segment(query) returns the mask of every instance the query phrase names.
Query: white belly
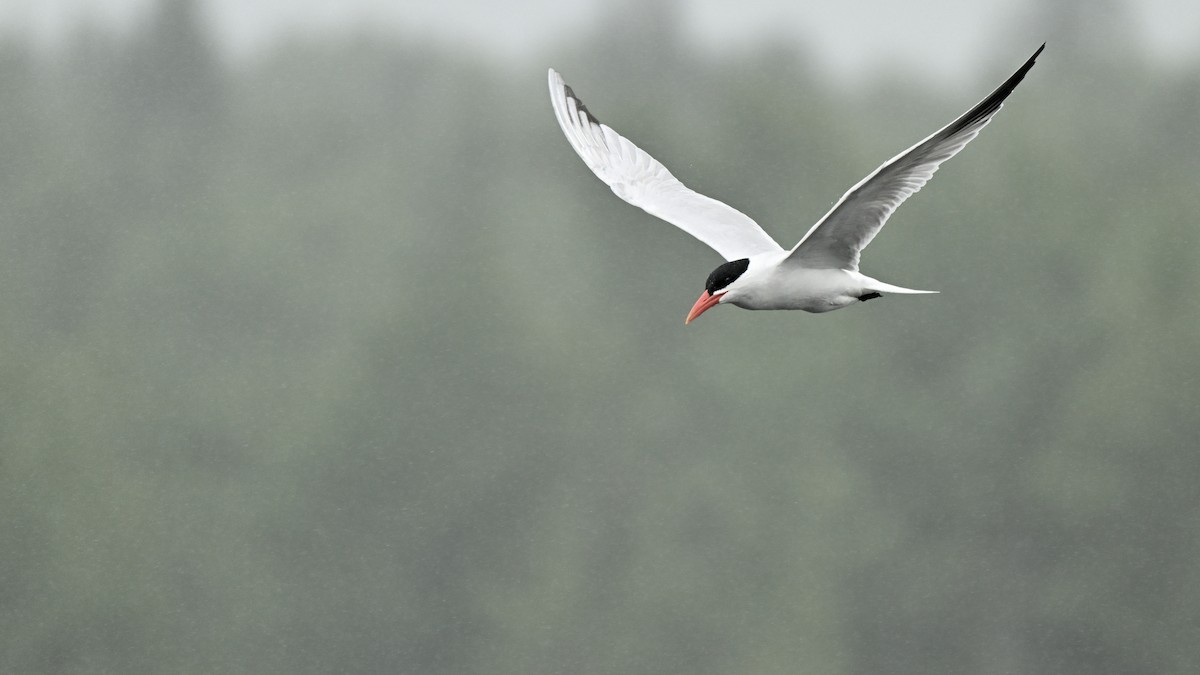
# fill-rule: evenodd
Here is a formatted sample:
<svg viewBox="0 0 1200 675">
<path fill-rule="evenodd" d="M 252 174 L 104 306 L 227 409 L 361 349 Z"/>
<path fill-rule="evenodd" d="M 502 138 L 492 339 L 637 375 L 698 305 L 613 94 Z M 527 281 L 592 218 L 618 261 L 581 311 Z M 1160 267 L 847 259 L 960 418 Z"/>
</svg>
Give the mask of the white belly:
<svg viewBox="0 0 1200 675">
<path fill-rule="evenodd" d="M 869 280 L 860 274 L 843 270 L 794 268 L 786 269 L 775 268 L 770 273 L 741 289 L 729 299 L 730 303 L 746 309 L 761 310 L 786 309 L 820 313 L 842 308 L 859 301 L 859 297 L 865 292 L 864 282 Z"/>
</svg>

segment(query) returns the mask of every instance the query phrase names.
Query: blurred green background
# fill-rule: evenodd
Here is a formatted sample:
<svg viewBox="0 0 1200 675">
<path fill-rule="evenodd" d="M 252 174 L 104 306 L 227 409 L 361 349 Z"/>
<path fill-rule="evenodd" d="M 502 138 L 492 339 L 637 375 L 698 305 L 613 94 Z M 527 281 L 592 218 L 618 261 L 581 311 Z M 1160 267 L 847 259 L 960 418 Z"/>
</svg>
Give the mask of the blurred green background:
<svg viewBox="0 0 1200 675">
<path fill-rule="evenodd" d="M 678 36 L 670 12 L 610 12 L 527 67 L 420 39 L 367 33 L 286 41 L 248 62 L 222 59 L 193 3 L 172 2 L 127 34 L 83 28 L 51 55 L 10 37 L 0 52 L 0 672 L 787 673 L 1195 673 L 1200 666 L 1200 225 L 1200 64 L 1161 65 L 1121 32 L 1121 14 L 1065 1 L 1019 15 L 967 81 L 948 87 L 900 66 L 849 82 L 822 71 L 805 47 L 778 40 L 719 54 Z M 885 299 L 829 315 L 716 309 L 685 329 L 683 317 L 719 258 L 700 243 L 617 199 L 587 171 L 559 132 L 546 97 L 545 66 L 558 67 L 595 113 L 660 159 L 690 186 L 741 208 L 789 246 L 857 179 L 984 97 L 1046 39 L 1048 50 L 990 127 L 896 214 L 863 258 L 866 274 L 942 295 Z"/>
</svg>

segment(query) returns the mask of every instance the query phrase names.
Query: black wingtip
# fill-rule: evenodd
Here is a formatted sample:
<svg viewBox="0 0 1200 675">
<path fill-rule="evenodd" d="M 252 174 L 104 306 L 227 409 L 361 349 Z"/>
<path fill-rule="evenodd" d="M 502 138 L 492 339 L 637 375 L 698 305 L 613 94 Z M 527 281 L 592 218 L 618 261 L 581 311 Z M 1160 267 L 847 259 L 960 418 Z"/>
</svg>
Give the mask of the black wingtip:
<svg viewBox="0 0 1200 675">
<path fill-rule="evenodd" d="M 564 91 L 567 97 L 575 101 L 577 109 L 582 112 L 591 124 L 597 125 L 601 124 L 597 118 L 590 112 L 582 101 L 575 93 L 570 86 L 564 83 L 563 86 Z"/>
<path fill-rule="evenodd" d="M 1045 48 L 1046 44 L 1044 41 L 1042 44 L 1017 72 L 1012 76 L 1002 85 L 1001 89 L 1007 88 L 1010 92 L 1024 77 L 1029 70 L 1033 67 L 1038 57 Z"/>
<path fill-rule="evenodd" d="M 949 136 L 994 114 L 1034 65 L 1037 58 L 1045 48 L 1046 43 L 1043 43 L 1027 61 L 1001 85 L 986 98 L 944 130 L 944 135 Z"/>
<path fill-rule="evenodd" d="M 1046 43 L 1044 41 L 1042 44 L 1018 71 L 1010 78 L 1013 88 L 1017 84 L 1032 67 L 1036 62 L 1036 60 L 1046 47 Z"/>
</svg>

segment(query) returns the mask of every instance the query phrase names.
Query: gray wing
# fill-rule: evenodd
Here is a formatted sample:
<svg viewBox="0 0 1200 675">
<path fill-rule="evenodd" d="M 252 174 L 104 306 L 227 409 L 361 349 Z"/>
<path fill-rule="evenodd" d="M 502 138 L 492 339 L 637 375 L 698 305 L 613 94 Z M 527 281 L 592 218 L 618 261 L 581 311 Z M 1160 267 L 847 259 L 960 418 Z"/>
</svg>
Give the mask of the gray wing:
<svg viewBox="0 0 1200 675">
<path fill-rule="evenodd" d="M 622 199 L 678 227 L 714 249 L 727 260 L 732 261 L 765 252 L 783 252 L 782 248 L 750 218 L 728 205 L 695 192 L 683 185 L 658 161 L 593 116 L 556 71 L 550 68 L 548 76 L 551 102 L 557 119 L 569 142 L 590 169 Z"/>
<path fill-rule="evenodd" d="M 792 250 L 786 261 L 813 268 L 830 268 L 857 271 L 861 252 L 877 234 L 890 216 L 904 201 L 927 183 L 941 164 L 962 150 L 990 121 L 1004 101 L 1031 68 L 1044 48 L 1044 43 L 1027 62 L 990 95 L 950 124 L 885 163 L 849 190 Z"/>
</svg>

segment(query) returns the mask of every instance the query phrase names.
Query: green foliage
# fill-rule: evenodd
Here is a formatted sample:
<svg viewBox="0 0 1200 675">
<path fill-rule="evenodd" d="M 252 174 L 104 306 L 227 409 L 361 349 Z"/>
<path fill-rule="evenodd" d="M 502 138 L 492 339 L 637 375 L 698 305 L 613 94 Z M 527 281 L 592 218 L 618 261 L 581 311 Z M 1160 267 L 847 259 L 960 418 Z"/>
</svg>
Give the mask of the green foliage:
<svg viewBox="0 0 1200 675">
<path fill-rule="evenodd" d="M 934 298 L 892 298 L 828 316 L 715 310 L 685 329 L 682 318 L 717 258 L 702 245 L 614 198 L 571 153 L 548 110 L 542 69 L 505 70 L 418 43 L 292 44 L 248 68 L 222 67 L 185 5 L 175 2 L 144 33 L 122 42 L 87 33 L 61 62 L 45 63 L 11 46 L 0 53 L 0 513 L 0 670 L 5 672 L 822 673 L 1190 673 L 1200 661 L 1196 396 L 1200 372 L 1196 110 L 1200 75 L 1115 66 L 1081 83 L 1054 44 L 991 127 L 898 214 L 865 256 L 864 270 L 887 281 L 945 292 Z M 797 239 L 847 185 L 978 98 L 893 87 L 889 100 L 831 90 L 797 52 L 776 46 L 716 61 L 652 30 L 584 41 L 557 61 L 595 112 L 661 158 L 684 182 L 746 210 L 784 243 Z M 593 62 L 599 46 L 625 57 Z"/>
</svg>

